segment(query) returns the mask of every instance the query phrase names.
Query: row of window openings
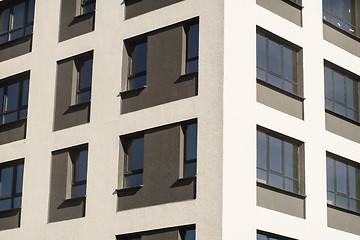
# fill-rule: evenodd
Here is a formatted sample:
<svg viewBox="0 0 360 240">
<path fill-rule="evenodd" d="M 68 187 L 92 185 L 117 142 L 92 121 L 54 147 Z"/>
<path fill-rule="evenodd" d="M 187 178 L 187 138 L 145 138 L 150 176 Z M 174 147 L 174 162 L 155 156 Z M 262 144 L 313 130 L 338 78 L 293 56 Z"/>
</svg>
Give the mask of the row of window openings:
<svg viewBox="0 0 360 240">
<path fill-rule="evenodd" d="M 257 181 L 280 189 L 298 194 L 302 194 L 304 191 L 303 173 L 304 169 L 302 162 L 304 161 L 302 151 L 303 143 L 294 142 L 283 136 L 279 137 L 261 130 L 257 130 Z M 328 204 L 352 211 L 360 213 L 360 171 L 359 164 L 346 160 L 331 154 L 327 154 L 326 166 L 327 172 L 327 196 Z"/>
<path fill-rule="evenodd" d="M 128 54 L 129 56 L 128 84 L 127 85 L 127 90 L 139 88 L 146 86 L 147 55 L 148 50 L 147 40 L 144 40 L 130 45 Z M 198 71 L 198 67 L 199 37 L 199 24 L 192 24 L 185 27 L 186 41 L 186 61 L 185 74 L 193 73 Z"/>
</svg>

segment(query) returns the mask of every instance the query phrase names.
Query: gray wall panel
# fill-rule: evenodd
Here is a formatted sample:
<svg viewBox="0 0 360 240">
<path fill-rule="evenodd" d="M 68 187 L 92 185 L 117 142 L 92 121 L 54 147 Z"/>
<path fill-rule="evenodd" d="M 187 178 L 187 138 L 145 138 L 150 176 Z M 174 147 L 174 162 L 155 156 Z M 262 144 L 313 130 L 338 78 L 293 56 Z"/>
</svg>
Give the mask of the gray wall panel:
<svg viewBox="0 0 360 240">
<path fill-rule="evenodd" d="M 125 20 L 148 12 L 167 6 L 178 2 L 183 1 L 184 0 L 126 0 L 125 16 Z"/>
<path fill-rule="evenodd" d="M 325 124 L 326 130 L 327 130 L 338 135 L 346 138 L 355 142 L 360 143 L 360 128 L 359 126 L 355 124 L 338 117 L 326 112 L 325 115 Z"/>
<path fill-rule="evenodd" d="M 9 143 L 15 141 L 16 141 L 27 138 L 26 137 L 26 127 L 27 119 L 23 119 L 15 122 L 9 123 L 5 125 L 0 126 L 0 145 L 3 144 Z"/>
<path fill-rule="evenodd" d="M 32 46 L 32 34 L 26 36 L 7 43 L 0 45 L 0 62 L 13 58 L 23 55 L 27 53 L 31 52 Z"/>
<path fill-rule="evenodd" d="M 355 234 L 360 235 L 360 217 L 357 215 L 349 213 L 336 209 L 329 207 L 327 209 L 327 223 L 328 227 L 334 228 L 340 230 Z"/>
<path fill-rule="evenodd" d="M 15 209 L 6 211 L 0 213 L 0 230 L 3 230 L 16 228 L 20 227 L 20 223 L 21 209 Z"/>
</svg>

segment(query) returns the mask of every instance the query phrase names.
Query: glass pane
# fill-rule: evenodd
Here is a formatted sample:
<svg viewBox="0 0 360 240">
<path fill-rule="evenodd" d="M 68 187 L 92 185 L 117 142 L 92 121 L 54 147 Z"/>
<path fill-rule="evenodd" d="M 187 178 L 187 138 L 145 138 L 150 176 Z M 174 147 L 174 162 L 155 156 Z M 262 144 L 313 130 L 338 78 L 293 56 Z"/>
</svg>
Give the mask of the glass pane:
<svg viewBox="0 0 360 240">
<path fill-rule="evenodd" d="M 266 71 L 262 70 L 258 68 L 257 69 L 257 78 L 262 80 L 265 81 L 266 81 Z"/>
<path fill-rule="evenodd" d="M 11 199 L 8 199 L 4 200 L 0 200 L 0 211 L 5 210 L 11 209 Z"/>
<path fill-rule="evenodd" d="M 349 23 L 353 23 L 353 19 L 352 15 L 356 13 L 355 12 L 353 13 L 351 5 L 351 0 L 344 0 L 343 2 L 344 12 L 343 10 L 344 16 L 344 21 L 345 21 Z"/>
<path fill-rule="evenodd" d="M 269 73 L 268 76 L 268 82 L 271 84 L 280 88 L 282 88 L 282 79 L 274 75 Z"/>
<path fill-rule="evenodd" d="M 92 12 L 95 10 L 95 3 L 91 3 L 93 4 L 89 4 L 83 7 L 83 14 L 87 13 Z"/>
<path fill-rule="evenodd" d="M 134 89 L 142 87 L 146 85 L 146 75 L 142 75 L 144 76 L 140 76 L 132 79 L 129 79 L 129 84 L 128 89 L 131 90 L 129 89 Z"/>
<path fill-rule="evenodd" d="M 333 16 L 332 16 L 330 21 L 331 21 L 332 24 L 342 29 L 343 27 L 343 22 L 339 19 Z"/>
<path fill-rule="evenodd" d="M 82 103 L 89 102 L 91 99 L 91 91 L 88 91 L 80 93 L 78 95 L 78 103 Z"/>
<path fill-rule="evenodd" d="M 334 186 L 334 162 L 332 158 L 327 157 L 326 163 L 327 167 L 326 166 L 327 174 L 327 189 L 330 190 L 335 191 Z"/>
<path fill-rule="evenodd" d="M 79 88 L 81 89 L 89 87 L 91 87 L 92 81 L 92 76 L 93 60 L 91 59 L 86 61 L 85 62 L 84 60 L 82 68 L 83 67 L 81 74 L 82 73 L 81 79 L 81 83 Z"/>
<path fill-rule="evenodd" d="M 293 80 L 293 51 L 285 47 L 283 47 L 283 64 L 284 78 L 288 79 L 289 80 Z"/>
<path fill-rule="evenodd" d="M 340 17 L 342 16 L 341 11 L 342 0 L 332 0 L 331 3 L 332 13 Z"/>
<path fill-rule="evenodd" d="M 327 203 L 332 204 L 334 205 L 335 203 L 335 197 L 334 193 L 330 192 L 327 192 Z"/>
<path fill-rule="evenodd" d="M 25 110 L 21 110 L 20 113 L 19 119 L 23 119 L 27 118 L 27 109 L 23 109 Z"/>
<path fill-rule="evenodd" d="M 323 10 L 330 11 L 330 2 L 329 1 L 331 0 L 323 0 Z"/>
<path fill-rule="evenodd" d="M 26 106 L 28 104 L 28 100 L 29 86 L 29 80 L 25 80 L 23 83 L 22 99 L 22 106 Z"/>
<path fill-rule="evenodd" d="M 3 96 L 4 92 L 4 88 L 0 88 L 0 113 L 4 112 L 3 111 L 3 104 L 4 94 Z"/>
<path fill-rule="evenodd" d="M 355 199 L 356 195 L 356 183 L 355 168 L 351 166 L 348 166 L 348 181 L 349 195 L 350 197 L 354 197 Z"/>
<path fill-rule="evenodd" d="M 72 191 L 72 197 L 81 197 L 86 195 L 86 184 L 83 185 L 73 186 Z"/>
<path fill-rule="evenodd" d="M 347 194 L 347 190 L 346 173 L 346 165 L 343 163 L 336 161 L 335 160 L 336 172 L 336 191 L 339 192 L 346 194 Z"/>
<path fill-rule="evenodd" d="M 7 91 L 7 95 L 6 110 L 10 110 L 13 109 L 18 108 L 19 104 L 19 92 L 20 84 L 19 82 L 8 86 Z"/>
<path fill-rule="evenodd" d="M 191 162 L 193 163 L 186 163 L 185 166 L 185 172 L 184 177 L 189 177 L 196 176 L 196 170 L 197 166 L 196 162 Z"/>
<path fill-rule="evenodd" d="M 341 115 L 346 116 L 346 109 L 344 105 L 341 105 L 337 103 L 334 103 L 334 112 L 335 112 Z"/>
<path fill-rule="evenodd" d="M 12 201 L 14 201 L 13 204 L 13 208 L 20 208 L 21 206 L 22 201 L 22 197 L 17 197 Z"/>
<path fill-rule="evenodd" d="M 0 33 L 3 32 L 7 32 L 9 28 L 9 24 L 10 10 L 8 9 L 3 9 L 5 10 L 0 10 Z"/>
<path fill-rule="evenodd" d="M 187 126 L 186 135 L 186 160 L 196 159 L 197 157 L 197 124 L 195 123 L 196 124 L 191 124 Z"/>
<path fill-rule="evenodd" d="M 199 71 L 198 70 L 198 60 L 196 59 L 197 60 L 188 61 L 187 64 L 187 73 L 191 73 Z"/>
<path fill-rule="evenodd" d="M 336 194 L 336 206 L 337 206 L 348 209 L 348 198 L 340 195 L 338 194 Z"/>
<path fill-rule="evenodd" d="M 12 122 L 18 120 L 17 115 L 18 113 L 16 112 L 12 112 L 14 113 L 6 114 L 4 116 L 4 124 L 7 123 Z"/>
<path fill-rule="evenodd" d="M 283 189 L 283 177 L 281 176 L 270 173 L 269 174 L 269 180 L 268 184 L 279 188 Z"/>
<path fill-rule="evenodd" d="M 281 70 L 281 46 L 278 44 L 270 40 L 269 41 L 269 70 L 280 75 L 282 75 Z"/>
<path fill-rule="evenodd" d="M 10 40 L 14 40 L 23 36 L 23 29 L 22 29 L 15 31 L 11 33 L 10 34 Z"/>
<path fill-rule="evenodd" d="M 1 169 L 1 173 L 0 171 L 1 176 L 0 183 L 0 196 L 2 196 L 11 195 L 12 193 L 13 174 L 13 167 L 9 167 L 7 168 Z"/>
<path fill-rule="evenodd" d="M 300 192 L 299 191 L 298 185 L 298 181 L 297 180 L 293 180 L 285 178 L 285 190 L 290 191 L 296 193 Z"/>
<path fill-rule="evenodd" d="M 325 67 L 324 70 L 325 87 L 325 95 L 326 97 L 331 99 L 332 97 L 332 87 L 331 74 L 331 70 L 327 67 Z"/>
<path fill-rule="evenodd" d="M 327 12 L 323 12 L 323 19 L 329 21 L 330 21 L 330 17 L 331 18 L 329 14 Z"/>
<path fill-rule="evenodd" d="M 195 24 L 190 26 L 188 32 L 188 54 L 187 52 L 188 59 L 191 58 L 196 57 L 198 56 L 199 46 L 199 24 Z"/>
<path fill-rule="evenodd" d="M 349 199 L 349 209 L 353 211 L 357 211 L 357 201 L 353 199 Z"/>
<path fill-rule="evenodd" d="M 4 43 L 8 41 L 8 35 L 6 34 L 2 36 L 0 36 L 0 44 Z"/>
<path fill-rule="evenodd" d="M 278 139 L 273 137 L 269 136 L 269 166 L 271 170 L 276 171 L 280 173 L 282 172 L 282 166 L 281 147 L 281 140 Z"/>
<path fill-rule="evenodd" d="M 355 119 L 354 111 L 353 110 L 347 109 L 347 117 L 353 120 Z"/>
<path fill-rule="evenodd" d="M 81 181 L 86 180 L 87 176 L 87 169 L 88 155 L 88 151 L 86 150 L 82 151 L 81 150 L 78 154 L 78 159 L 76 159 L 75 172 L 75 181 Z"/>
<path fill-rule="evenodd" d="M 334 76 L 334 86 L 335 100 L 336 100 L 342 103 L 345 103 L 344 94 L 345 89 L 344 86 L 344 76 L 337 73 L 338 72 L 333 72 Z"/>
<path fill-rule="evenodd" d="M 356 29 L 354 29 L 356 28 L 348 24 L 344 24 L 344 30 L 352 34 L 355 34 Z"/>
<path fill-rule="evenodd" d="M 266 69 L 266 38 L 263 36 L 259 34 L 257 34 L 256 42 L 257 46 L 257 66 L 262 68 L 265 69 Z"/>
<path fill-rule="evenodd" d="M 296 85 L 290 82 L 284 80 L 283 85 L 283 89 L 287 91 L 292 93 L 296 93 Z"/>
<path fill-rule="evenodd" d="M 267 163 L 266 165 L 267 159 L 267 154 L 266 156 L 267 149 L 266 134 L 263 133 L 258 131 L 257 134 L 257 167 L 260 167 L 264 169 L 267 169 Z"/>
<path fill-rule="evenodd" d="M 128 168 L 129 171 L 141 169 L 143 168 L 144 154 L 144 138 L 137 138 L 139 139 L 134 139 L 132 140 L 130 150 L 131 148 L 131 153 L 129 153 L 129 157 Z"/>
<path fill-rule="evenodd" d="M 28 35 L 32 33 L 33 31 L 33 25 L 26 27 L 25 30 L 25 35 Z"/>
<path fill-rule="evenodd" d="M 354 81 L 346 77 L 345 76 L 346 82 L 346 88 L 347 106 L 353 108 L 354 108 L 354 104 L 357 103 L 358 100 L 356 99 L 357 95 L 357 83 Z"/>
<path fill-rule="evenodd" d="M 143 174 L 141 174 L 143 173 L 139 174 L 127 176 L 124 179 L 124 186 L 125 188 L 139 186 L 143 184 Z"/>
<path fill-rule="evenodd" d="M 13 8 L 12 19 L 12 25 L 11 29 L 15 29 L 16 28 L 24 25 L 25 3 L 25 2 L 19 4 L 14 6 Z"/>
<path fill-rule="evenodd" d="M 298 160 L 296 154 L 297 147 L 292 144 L 285 142 L 284 143 L 284 164 L 285 170 L 284 168 L 285 173 L 285 177 L 286 176 L 293 178 L 298 179 Z"/>
<path fill-rule="evenodd" d="M 263 170 L 257 169 L 257 181 L 264 183 L 267 183 L 267 172 Z"/>
<path fill-rule="evenodd" d="M 331 110 L 333 110 L 332 101 L 331 101 L 327 99 L 325 99 L 325 108 Z"/>
<path fill-rule="evenodd" d="M 29 23 L 33 22 L 34 16 L 34 1 L 36 0 L 29 0 L 28 11 L 27 22 Z"/>
<path fill-rule="evenodd" d="M 195 231 L 194 229 L 191 230 L 187 230 L 185 235 L 185 239 L 183 240 L 195 240 L 195 234 L 196 236 Z"/>
<path fill-rule="evenodd" d="M 21 193 L 22 191 L 23 179 L 23 175 L 24 165 L 22 164 L 17 166 L 17 171 L 16 188 L 16 193 Z"/>
<path fill-rule="evenodd" d="M 135 63 L 133 62 L 135 68 L 133 73 L 137 73 L 141 72 L 146 71 L 147 59 L 147 42 L 143 42 L 145 43 L 137 44 L 135 47 L 135 59 L 132 60 L 136 62 Z"/>
<path fill-rule="evenodd" d="M 257 240 L 267 240 L 267 237 L 264 235 L 258 233 L 257 236 Z"/>
</svg>

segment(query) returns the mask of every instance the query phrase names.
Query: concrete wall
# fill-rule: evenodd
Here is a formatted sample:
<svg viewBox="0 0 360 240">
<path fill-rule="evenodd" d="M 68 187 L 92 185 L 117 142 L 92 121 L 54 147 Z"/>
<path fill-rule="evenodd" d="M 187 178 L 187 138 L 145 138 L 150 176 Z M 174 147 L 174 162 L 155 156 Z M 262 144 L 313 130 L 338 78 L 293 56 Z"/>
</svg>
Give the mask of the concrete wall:
<svg viewBox="0 0 360 240">
<path fill-rule="evenodd" d="M 125 11 L 125 19 L 128 19 L 145 13 L 150 12 L 155 10 L 178 2 L 183 1 L 184 0 L 126 0 L 125 2 L 126 6 Z"/>
</svg>

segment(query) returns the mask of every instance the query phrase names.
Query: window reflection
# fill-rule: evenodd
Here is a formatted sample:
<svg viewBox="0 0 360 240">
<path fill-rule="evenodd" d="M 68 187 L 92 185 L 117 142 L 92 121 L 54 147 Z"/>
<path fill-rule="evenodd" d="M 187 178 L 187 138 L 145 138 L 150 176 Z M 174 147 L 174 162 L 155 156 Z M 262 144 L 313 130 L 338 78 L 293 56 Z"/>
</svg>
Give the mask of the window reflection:
<svg viewBox="0 0 360 240">
<path fill-rule="evenodd" d="M 355 1 L 353 0 L 323 0 L 323 19 L 331 23 L 337 27 L 351 34 L 357 35 L 356 34 L 356 22 L 355 5 Z"/>
</svg>

